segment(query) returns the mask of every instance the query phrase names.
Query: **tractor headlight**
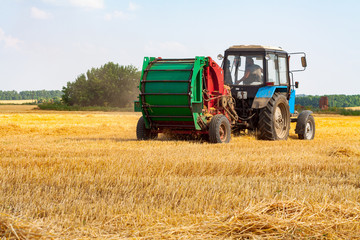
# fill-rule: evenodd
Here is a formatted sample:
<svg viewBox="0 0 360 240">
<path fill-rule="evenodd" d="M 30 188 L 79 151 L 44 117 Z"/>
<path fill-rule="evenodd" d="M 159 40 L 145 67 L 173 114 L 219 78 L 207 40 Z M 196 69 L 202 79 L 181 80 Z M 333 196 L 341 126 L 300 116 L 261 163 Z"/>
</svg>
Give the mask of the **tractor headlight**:
<svg viewBox="0 0 360 240">
<path fill-rule="evenodd" d="M 240 91 L 238 92 L 237 93 L 237 98 L 240 99 L 247 99 L 247 92 L 245 91 Z"/>
</svg>

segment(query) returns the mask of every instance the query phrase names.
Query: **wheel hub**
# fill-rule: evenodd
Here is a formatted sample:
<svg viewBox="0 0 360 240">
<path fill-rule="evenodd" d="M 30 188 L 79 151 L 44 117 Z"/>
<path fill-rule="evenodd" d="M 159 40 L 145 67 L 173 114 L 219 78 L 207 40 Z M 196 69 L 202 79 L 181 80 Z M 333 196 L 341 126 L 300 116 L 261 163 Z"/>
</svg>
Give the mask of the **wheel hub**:
<svg viewBox="0 0 360 240">
<path fill-rule="evenodd" d="M 277 135 L 279 138 L 283 138 L 286 134 L 287 123 L 286 118 L 286 111 L 285 107 L 281 105 L 276 107 L 274 115 L 274 123 L 275 131 Z"/>
<path fill-rule="evenodd" d="M 225 141 L 226 137 L 226 130 L 224 125 L 222 124 L 219 129 L 219 133 L 221 141 Z"/>
<path fill-rule="evenodd" d="M 310 139 L 312 137 L 313 133 L 313 129 L 311 124 L 309 123 L 311 122 L 307 122 L 306 125 L 305 129 L 305 133 L 306 139 Z"/>
</svg>

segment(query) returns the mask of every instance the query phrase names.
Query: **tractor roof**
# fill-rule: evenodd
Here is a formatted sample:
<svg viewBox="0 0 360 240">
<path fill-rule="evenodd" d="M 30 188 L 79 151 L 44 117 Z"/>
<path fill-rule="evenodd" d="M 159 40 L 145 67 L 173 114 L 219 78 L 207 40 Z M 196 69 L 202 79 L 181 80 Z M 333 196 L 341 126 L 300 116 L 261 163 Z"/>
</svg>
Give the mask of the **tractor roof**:
<svg viewBox="0 0 360 240">
<path fill-rule="evenodd" d="M 231 51 L 265 51 L 269 50 L 276 51 L 285 51 L 282 48 L 278 47 L 274 47 L 258 45 L 235 45 L 226 50 Z"/>
</svg>

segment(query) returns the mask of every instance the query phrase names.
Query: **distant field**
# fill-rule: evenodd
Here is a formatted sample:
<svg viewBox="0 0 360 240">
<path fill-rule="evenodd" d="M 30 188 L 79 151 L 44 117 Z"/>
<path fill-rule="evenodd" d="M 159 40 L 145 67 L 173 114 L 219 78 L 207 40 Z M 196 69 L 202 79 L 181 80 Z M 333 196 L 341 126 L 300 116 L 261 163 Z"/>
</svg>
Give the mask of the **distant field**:
<svg viewBox="0 0 360 240">
<path fill-rule="evenodd" d="M 360 106 L 356 107 L 347 107 L 344 109 L 355 110 L 360 110 Z"/>
<path fill-rule="evenodd" d="M 0 113 L 17 113 L 28 112 L 32 110 L 38 106 L 30 105 L 1 105 L 0 103 Z"/>
<path fill-rule="evenodd" d="M 291 133 L 288 141 L 258 141 L 252 136 L 233 137 L 229 144 L 217 145 L 196 141 L 177 141 L 161 136 L 159 140 L 149 141 L 137 141 L 135 131 L 139 113 L 64 112 L 44 111 L 18 108 L 24 106 L 13 106 L 13 110 L 0 108 L 0 239 L 31 239 L 51 237 L 58 239 L 243 239 L 359 239 L 360 223 L 360 117 L 316 115 L 316 135 L 314 141 L 300 141 L 294 133 L 295 124 L 291 124 Z"/>
<path fill-rule="evenodd" d="M 38 100 L 0 100 L 0 104 L 19 104 L 30 103 L 34 103 Z"/>
</svg>

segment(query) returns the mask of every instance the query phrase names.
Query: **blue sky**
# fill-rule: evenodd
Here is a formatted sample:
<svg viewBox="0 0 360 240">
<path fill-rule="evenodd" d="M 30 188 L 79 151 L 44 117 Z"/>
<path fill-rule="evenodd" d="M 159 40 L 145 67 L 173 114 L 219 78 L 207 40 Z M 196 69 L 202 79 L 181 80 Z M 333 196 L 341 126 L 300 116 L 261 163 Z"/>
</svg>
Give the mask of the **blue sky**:
<svg viewBox="0 0 360 240">
<path fill-rule="evenodd" d="M 360 2 L 354 0 L 332 1 L 320 0 L 316 1 L 300 0 L 284 1 L 276 0 L 270 1 L 260 0 L 256 1 L 226 0 L 221 1 L 187 0 L 180 1 L 160 0 L 147 1 L 143 0 L 124 1 L 98 0 L 0 0 L 0 68 L 1 90 L 21 90 L 60 89 L 69 81 L 74 81 L 77 76 L 93 67 L 98 67 L 110 61 L 124 65 L 131 64 L 140 68 L 144 56 L 159 56 L 167 58 L 176 57 L 210 56 L 214 58 L 231 45 L 252 44 L 279 46 L 289 52 L 303 51 L 307 53 L 308 67 L 305 72 L 294 73 L 295 80 L 301 82 L 297 93 L 318 95 L 327 94 L 360 94 L 360 79 L 357 71 L 360 67 Z"/>
</svg>

